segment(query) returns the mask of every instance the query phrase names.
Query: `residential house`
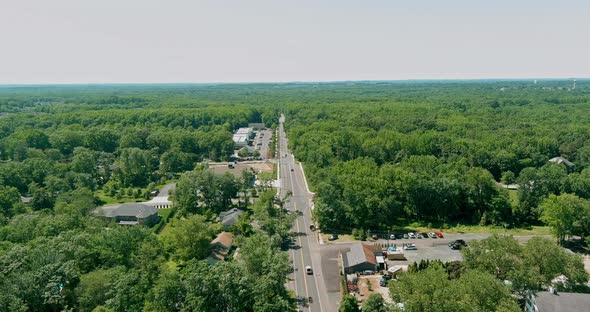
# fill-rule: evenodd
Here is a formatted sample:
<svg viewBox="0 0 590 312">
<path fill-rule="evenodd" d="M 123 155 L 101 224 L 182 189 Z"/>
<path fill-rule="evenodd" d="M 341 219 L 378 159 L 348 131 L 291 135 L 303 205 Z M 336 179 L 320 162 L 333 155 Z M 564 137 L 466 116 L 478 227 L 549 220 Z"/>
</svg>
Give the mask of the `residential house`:
<svg viewBox="0 0 590 312">
<path fill-rule="evenodd" d="M 221 212 L 220 211 L 219 218 L 218 218 L 221 223 L 224 230 L 229 230 L 233 225 L 237 224 L 239 217 L 244 213 L 242 210 L 235 208 L 229 210 Z"/>
<path fill-rule="evenodd" d="M 224 261 L 228 255 L 231 249 L 233 241 L 233 235 L 229 232 L 220 232 L 217 236 L 210 244 L 211 253 L 207 259 L 207 263 L 213 264 L 218 261 Z"/>
<path fill-rule="evenodd" d="M 558 293 L 554 288 L 550 288 L 550 290 L 534 293 L 531 292 L 527 298 L 524 311 L 527 312 L 571 312 L 590 311 L 590 294 L 582 293 L 570 293 L 562 292 Z"/>
<path fill-rule="evenodd" d="M 102 207 L 102 214 L 105 218 L 110 219 L 122 225 L 132 225 L 141 224 L 151 226 L 155 224 L 159 221 L 158 210 L 156 207 L 139 203 L 126 203 L 118 206 L 108 206 Z"/>
<path fill-rule="evenodd" d="M 554 157 L 549 160 L 549 162 L 554 163 L 561 165 L 565 165 L 567 168 L 568 172 L 573 172 L 575 167 L 574 164 L 565 158 L 561 157 Z"/>
</svg>

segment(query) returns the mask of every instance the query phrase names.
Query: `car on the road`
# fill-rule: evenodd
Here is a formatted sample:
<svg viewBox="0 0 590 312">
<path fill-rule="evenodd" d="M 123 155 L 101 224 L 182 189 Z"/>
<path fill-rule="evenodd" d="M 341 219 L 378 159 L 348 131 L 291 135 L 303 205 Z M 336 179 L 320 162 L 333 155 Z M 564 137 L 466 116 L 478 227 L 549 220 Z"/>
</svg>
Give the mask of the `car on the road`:
<svg viewBox="0 0 590 312">
<path fill-rule="evenodd" d="M 416 237 L 415 233 L 411 232 L 407 234 L 410 239 L 416 239 Z"/>
<path fill-rule="evenodd" d="M 294 170 L 295 169 L 291 168 L 291 172 L 294 172 Z"/>
<path fill-rule="evenodd" d="M 338 239 L 338 235 L 337 234 L 333 234 L 331 235 L 330 235 L 328 239 L 329 241 L 333 241 L 337 239 Z"/>
<path fill-rule="evenodd" d="M 310 267 L 309 265 L 305 267 L 306 273 L 306 274 L 310 275 L 313 274 L 313 269 L 312 271 L 311 265 Z"/>
<path fill-rule="evenodd" d="M 390 236 L 390 240 L 396 240 L 396 238 L 395 234 L 391 234 Z"/>
<path fill-rule="evenodd" d="M 437 235 L 433 232 L 429 232 L 428 235 L 430 238 L 436 239 L 437 237 Z"/>
<path fill-rule="evenodd" d="M 444 238 L 443 234 L 441 232 L 437 232 L 435 233 L 438 238 Z"/>
</svg>

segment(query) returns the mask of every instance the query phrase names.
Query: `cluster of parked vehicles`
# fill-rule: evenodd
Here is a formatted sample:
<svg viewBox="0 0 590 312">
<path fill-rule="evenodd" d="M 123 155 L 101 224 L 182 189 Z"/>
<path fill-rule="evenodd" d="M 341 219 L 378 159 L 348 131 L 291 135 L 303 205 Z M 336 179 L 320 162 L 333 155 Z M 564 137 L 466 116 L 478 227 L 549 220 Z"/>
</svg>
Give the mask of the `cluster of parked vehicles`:
<svg viewBox="0 0 590 312">
<path fill-rule="evenodd" d="M 390 234 L 389 238 L 390 240 L 403 239 L 417 239 L 430 238 L 435 239 L 444 237 L 442 233 L 440 232 L 428 232 L 430 233 L 423 232 L 417 233 L 419 232 L 408 232 L 410 233 L 398 234 Z M 377 235 L 373 235 L 373 239 L 375 239 L 375 240 L 379 238 Z"/>
<path fill-rule="evenodd" d="M 421 233 L 415 232 L 408 232 L 410 233 L 389 234 L 389 240 L 406 239 L 417 239 L 430 238 L 434 239 L 441 238 L 445 238 L 441 232 L 419 232 Z M 333 234 L 328 237 L 328 241 L 333 241 L 338 239 L 338 234 Z M 386 236 L 379 237 L 381 236 L 374 234 L 370 237 L 374 240 L 378 240 L 380 237 L 385 239 L 388 237 Z"/>
</svg>

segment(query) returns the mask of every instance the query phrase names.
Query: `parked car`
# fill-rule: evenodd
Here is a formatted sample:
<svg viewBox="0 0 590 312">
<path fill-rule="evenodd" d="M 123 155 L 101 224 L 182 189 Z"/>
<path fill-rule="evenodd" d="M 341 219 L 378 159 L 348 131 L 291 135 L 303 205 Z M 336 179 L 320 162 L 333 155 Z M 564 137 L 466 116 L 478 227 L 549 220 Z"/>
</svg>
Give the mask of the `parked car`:
<svg viewBox="0 0 590 312">
<path fill-rule="evenodd" d="M 453 242 L 451 243 L 449 243 L 449 247 L 454 250 L 459 250 L 463 247 L 461 245 Z"/>
<path fill-rule="evenodd" d="M 338 239 L 338 235 L 336 234 L 332 234 L 328 239 L 329 241 L 333 241 L 337 239 Z"/>
<path fill-rule="evenodd" d="M 411 243 L 407 244 L 406 243 L 405 250 L 417 250 L 417 248 L 415 244 Z"/>
<path fill-rule="evenodd" d="M 453 241 L 448 244 L 450 248 L 452 246 L 450 245 L 456 244 L 454 245 L 459 245 L 460 247 L 463 246 L 467 246 L 466 242 L 462 239 L 458 239 Z"/>
<path fill-rule="evenodd" d="M 420 233 L 415 233 L 416 238 L 418 239 L 422 239 L 423 238 L 422 235 L 418 234 Z"/>
<path fill-rule="evenodd" d="M 378 240 L 379 239 L 378 235 L 374 234 L 372 236 L 373 241 L 374 240 Z"/>
<path fill-rule="evenodd" d="M 363 270 L 363 275 L 371 275 L 375 273 L 371 270 L 365 270 L 364 272 Z"/>
<path fill-rule="evenodd" d="M 439 238 L 443 238 L 444 237 L 442 233 L 440 232 L 436 232 L 436 236 Z"/>
<path fill-rule="evenodd" d="M 436 239 L 437 237 L 435 233 L 434 232 L 430 232 L 429 234 L 428 232 L 428 236 L 431 238 Z"/>
<path fill-rule="evenodd" d="M 407 234 L 410 239 L 416 239 L 416 237 L 415 233 L 410 232 L 410 233 Z"/>
<path fill-rule="evenodd" d="M 396 240 L 396 238 L 395 234 L 391 234 L 390 236 L 390 240 Z"/>
<path fill-rule="evenodd" d="M 408 234 L 403 234 L 403 238 L 406 239 L 410 238 L 409 237 Z"/>
<path fill-rule="evenodd" d="M 419 233 L 421 237 L 422 236 L 424 238 L 428 238 L 428 236 L 429 238 L 428 233 L 424 232 L 420 232 L 422 233 Z"/>
<path fill-rule="evenodd" d="M 382 287 L 386 287 L 387 285 L 387 279 L 386 279 L 383 277 L 382 277 L 379 282 L 380 286 Z"/>
</svg>

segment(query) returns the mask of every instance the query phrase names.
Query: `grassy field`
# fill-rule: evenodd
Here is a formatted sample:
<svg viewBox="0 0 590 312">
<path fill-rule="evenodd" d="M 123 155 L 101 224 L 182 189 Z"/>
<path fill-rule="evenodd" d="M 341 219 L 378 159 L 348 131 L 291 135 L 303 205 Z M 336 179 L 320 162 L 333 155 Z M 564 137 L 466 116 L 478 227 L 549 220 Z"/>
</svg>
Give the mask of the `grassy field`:
<svg viewBox="0 0 590 312">
<path fill-rule="evenodd" d="M 534 226 L 519 228 L 510 228 L 506 229 L 501 226 L 491 226 L 469 225 L 463 225 L 459 224 L 455 225 L 451 225 L 443 228 L 436 228 L 438 227 L 429 228 L 426 224 L 415 222 L 399 228 L 402 230 L 407 229 L 411 231 L 424 232 L 441 231 L 445 233 L 455 233 L 459 234 L 468 233 L 493 233 L 513 235 L 523 236 L 524 235 L 551 235 L 550 227 L 544 226 Z"/>
</svg>

